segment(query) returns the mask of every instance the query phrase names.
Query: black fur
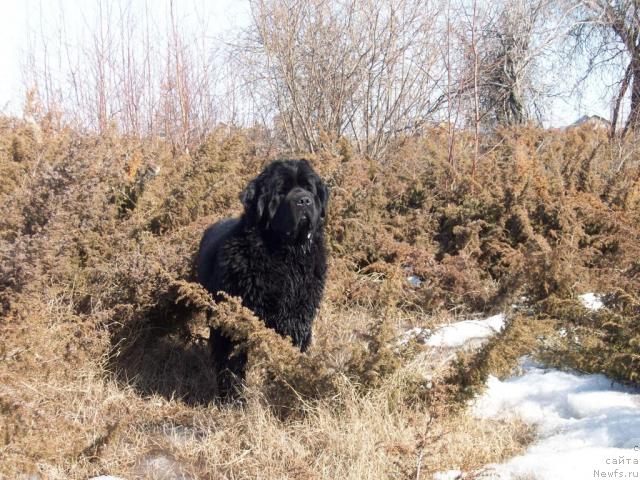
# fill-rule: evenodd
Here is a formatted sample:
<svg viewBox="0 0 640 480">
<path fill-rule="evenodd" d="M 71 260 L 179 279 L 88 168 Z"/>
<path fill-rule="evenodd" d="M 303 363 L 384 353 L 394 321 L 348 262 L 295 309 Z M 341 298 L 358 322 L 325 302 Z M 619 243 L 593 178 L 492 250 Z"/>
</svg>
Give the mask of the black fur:
<svg viewBox="0 0 640 480">
<path fill-rule="evenodd" d="M 313 320 L 322 298 L 327 268 L 323 233 L 324 219 L 329 195 L 327 187 L 306 161 L 302 160 L 274 161 L 255 179 L 251 182 L 240 196 L 244 206 L 244 212 L 240 218 L 221 221 L 206 229 L 200 244 L 197 265 L 197 280 L 212 294 L 221 291 L 241 297 L 244 305 L 249 308 L 271 328 L 275 329 L 280 335 L 290 337 L 294 345 L 305 351 L 311 342 Z M 216 364 L 222 393 L 229 393 L 233 378 L 242 378 L 247 356 L 241 352 L 232 355 L 235 345 L 217 329 L 211 329 L 210 341 L 213 360 Z"/>
</svg>

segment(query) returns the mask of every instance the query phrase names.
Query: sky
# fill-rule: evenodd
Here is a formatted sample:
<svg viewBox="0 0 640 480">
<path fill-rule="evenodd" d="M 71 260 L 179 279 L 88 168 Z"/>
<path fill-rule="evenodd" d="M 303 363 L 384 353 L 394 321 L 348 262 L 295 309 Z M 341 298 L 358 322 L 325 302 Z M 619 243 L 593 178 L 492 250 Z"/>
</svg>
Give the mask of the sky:
<svg viewBox="0 0 640 480">
<path fill-rule="evenodd" d="M 28 50 L 30 36 L 39 29 L 49 32 L 55 31 L 63 17 L 69 29 L 94 24 L 95 7 L 101 0 L 0 0 L 0 71 L 2 75 L 0 82 L 0 112 L 19 116 L 22 110 L 25 88 L 21 69 Z M 207 33 L 211 36 L 222 35 L 229 32 L 232 28 L 246 25 L 249 21 L 249 11 L 248 0 L 174 0 L 182 21 L 192 22 L 195 29 L 201 21 L 206 23 Z M 562 126 L 570 124 L 583 115 L 599 115 L 609 119 L 611 109 L 609 96 L 605 93 L 604 85 L 611 83 L 610 79 L 595 77 L 590 80 L 582 90 L 581 96 L 573 95 L 566 98 L 556 98 L 551 101 L 547 110 L 545 125 L 550 126 Z M 158 18 L 168 18 L 161 12 L 168 7 L 168 0 L 119 0 L 123 3 L 140 4 L 145 2 L 160 13 Z M 577 76 L 577 72 L 566 71 L 566 75 L 560 75 L 560 88 L 569 91 Z M 115 4 L 118 0 L 103 0 L 104 4 Z"/>
<path fill-rule="evenodd" d="M 15 103 L 20 95 L 20 72 L 21 40 L 26 29 L 26 14 L 25 3 L 13 0 L 0 0 L 2 15 L 0 15 L 0 57 L 0 72 L 2 72 L 2 78 L 0 82 L 0 110 L 5 110 L 7 106 L 16 107 Z"/>
<path fill-rule="evenodd" d="M 22 109 L 25 89 L 23 80 L 22 69 L 28 50 L 29 40 L 33 33 L 41 30 L 54 37 L 63 17 L 70 30 L 75 26 L 80 29 L 87 25 L 95 24 L 96 7 L 101 0 L 0 0 L 0 72 L 2 72 L 0 82 L 0 112 L 19 115 Z M 201 22 L 206 22 L 208 36 L 212 37 L 224 34 L 234 27 L 241 27 L 249 22 L 249 8 L 247 0 L 175 0 L 174 5 L 182 24 L 193 24 L 193 28 L 201 28 Z M 131 4 L 138 7 L 146 2 L 154 12 L 158 18 L 168 19 L 168 11 L 169 0 L 103 0 L 104 5 Z M 74 32 L 68 30 L 67 35 L 74 37 Z"/>
</svg>

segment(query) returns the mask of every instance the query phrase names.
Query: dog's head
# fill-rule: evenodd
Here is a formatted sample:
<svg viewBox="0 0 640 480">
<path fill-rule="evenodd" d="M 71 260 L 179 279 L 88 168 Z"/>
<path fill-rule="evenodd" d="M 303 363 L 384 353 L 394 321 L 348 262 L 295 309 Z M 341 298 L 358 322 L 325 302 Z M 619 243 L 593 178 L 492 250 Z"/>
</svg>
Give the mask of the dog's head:
<svg viewBox="0 0 640 480">
<path fill-rule="evenodd" d="M 240 196 L 245 208 L 245 213 L 259 228 L 276 236 L 283 242 L 289 244 L 303 244 L 311 239 L 314 232 L 321 227 L 325 216 L 329 195 L 328 188 L 306 160 L 279 160 L 268 165 L 257 178 L 250 182 Z"/>
</svg>

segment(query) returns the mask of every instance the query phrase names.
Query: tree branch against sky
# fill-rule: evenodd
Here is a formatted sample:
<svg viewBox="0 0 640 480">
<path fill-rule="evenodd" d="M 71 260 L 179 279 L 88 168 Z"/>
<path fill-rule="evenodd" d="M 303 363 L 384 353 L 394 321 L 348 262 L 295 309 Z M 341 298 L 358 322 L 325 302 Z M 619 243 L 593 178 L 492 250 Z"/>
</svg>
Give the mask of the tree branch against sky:
<svg viewBox="0 0 640 480">
<path fill-rule="evenodd" d="M 603 85 L 608 91 L 612 106 L 612 134 L 620 123 L 624 124 L 623 133 L 630 129 L 636 130 L 640 125 L 640 3 L 636 0 L 577 0 L 576 5 L 576 26 L 572 33 L 573 45 L 573 52 L 588 58 L 587 67 L 583 75 L 584 79 L 607 72 L 613 76 L 614 80 L 611 84 Z M 626 119 L 622 119 L 623 103 L 628 101 L 628 112 Z"/>
<path fill-rule="evenodd" d="M 584 114 L 609 115 L 613 110 L 625 122 L 629 101 L 640 98 L 629 50 L 634 34 L 633 14 L 619 15 L 636 6 L 631 0 L 606 3 L 602 0 L 533 1 L 514 0 L 476 1 L 475 49 L 469 50 L 468 28 L 463 25 L 471 0 L 324 0 L 275 2 L 262 0 L 232 2 L 121 0 L 60 0 L 54 3 L 35 0 L 26 3 L 10 2 L 0 22 L 0 33 L 10 47 L 0 51 L 0 63 L 6 76 L 0 87 L 0 108 L 19 115 L 28 91 L 50 111 L 57 111 L 78 124 L 98 131 L 114 127 L 138 135 L 155 130 L 184 144 L 187 138 L 197 138 L 215 123 L 277 125 L 284 142 L 296 149 L 314 150 L 328 138 L 351 137 L 360 151 L 379 156 L 395 136 L 415 132 L 426 122 L 447 122 L 453 131 L 479 119 L 487 125 L 518 123 L 531 118 L 546 125 L 564 125 Z M 554 54 L 572 22 L 577 25 L 570 39 L 581 39 L 571 66 Z M 468 74 L 468 51 L 475 51 L 475 74 Z M 579 83 L 583 63 L 593 75 Z M 601 73 L 618 76 L 604 83 L 595 77 Z M 227 20 L 226 11 L 235 12 L 235 26 Z"/>
</svg>

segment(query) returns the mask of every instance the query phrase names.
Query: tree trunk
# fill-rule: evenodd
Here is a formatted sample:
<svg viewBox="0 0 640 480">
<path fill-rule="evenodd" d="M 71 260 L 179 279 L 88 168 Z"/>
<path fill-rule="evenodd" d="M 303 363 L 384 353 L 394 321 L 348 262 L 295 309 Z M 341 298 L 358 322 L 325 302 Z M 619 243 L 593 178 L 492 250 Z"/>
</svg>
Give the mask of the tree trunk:
<svg viewBox="0 0 640 480">
<path fill-rule="evenodd" d="M 632 61 L 632 74 L 631 72 L 632 80 L 631 89 L 630 110 L 625 129 L 625 133 L 628 129 L 637 130 L 640 126 L 640 52 L 635 52 Z"/>
</svg>

